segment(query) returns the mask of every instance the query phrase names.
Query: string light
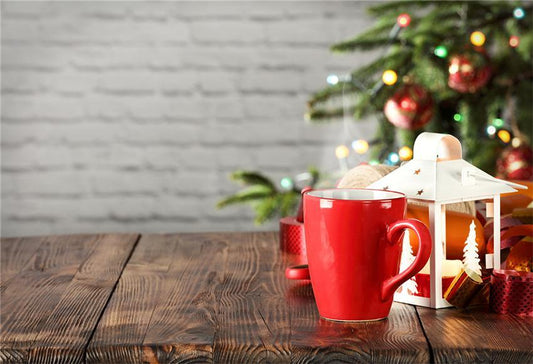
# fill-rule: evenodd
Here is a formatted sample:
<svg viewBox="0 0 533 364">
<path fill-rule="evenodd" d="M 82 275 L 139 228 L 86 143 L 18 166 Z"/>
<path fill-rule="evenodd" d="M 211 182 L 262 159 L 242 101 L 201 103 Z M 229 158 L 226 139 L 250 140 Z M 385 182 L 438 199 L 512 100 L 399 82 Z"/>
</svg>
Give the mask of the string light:
<svg viewBox="0 0 533 364">
<path fill-rule="evenodd" d="M 380 164 L 379 163 L 379 161 L 375 159 L 373 159 L 369 161 L 369 165 L 373 165 L 372 166 Z"/>
<path fill-rule="evenodd" d="M 525 14 L 525 12 L 522 8 L 518 7 L 513 10 L 513 15 L 516 19 L 520 19 L 524 18 Z"/>
<path fill-rule="evenodd" d="M 401 13 L 397 18 L 397 23 L 402 29 L 410 25 L 411 19 L 408 13 Z"/>
<path fill-rule="evenodd" d="M 496 131 L 496 127 L 492 125 L 489 125 L 486 130 L 488 135 L 493 136 L 495 135 Z"/>
<path fill-rule="evenodd" d="M 435 57 L 436 56 L 440 58 L 446 58 L 448 54 L 448 51 L 446 47 L 442 45 L 438 45 L 434 50 Z"/>
<path fill-rule="evenodd" d="M 287 177 L 285 177 L 281 179 L 280 184 L 281 187 L 286 190 L 290 190 L 294 187 L 294 183 L 291 178 Z"/>
<path fill-rule="evenodd" d="M 471 33 L 470 38 L 470 42 L 475 46 L 482 46 L 485 42 L 486 38 L 484 34 L 480 31 L 475 31 Z"/>
<path fill-rule="evenodd" d="M 400 158 L 398 154 L 398 153 L 393 152 L 388 155 L 388 159 L 391 163 L 396 164 L 398 161 L 399 163 Z"/>
<path fill-rule="evenodd" d="M 336 147 L 335 153 L 337 158 L 340 159 L 344 159 L 348 157 L 349 153 L 349 148 L 344 145 L 340 145 Z"/>
<path fill-rule="evenodd" d="M 517 48 L 520 43 L 520 38 L 517 36 L 514 35 L 509 38 L 509 46 L 513 48 Z"/>
<path fill-rule="evenodd" d="M 499 128 L 503 127 L 504 123 L 505 123 L 503 119 L 499 118 L 495 118 L 494 120 L 493 118 L 492 125 L 493 125 L 497 128 Z"/>
<path fill-rule="evenodd" d="M 387 70 L 383 72 L 382 79 L 383 83 L 389 86 L 394 85 L 397 81 L 398 77 L 396 72 L 392 70 Z"/>
<path fill-rule="evenodd" d="M 329 85 L 334 85 L 338 84 L 339 80 L 339 78 L 338 76 L 334 74 L 331 74 L 327 76 L 326 81 Z"/>
<path fill-rule="evenodd" d="M 403 146 L 399 151 L 398 153 L 401 160 L 404 161 L 412 159 L 413 153 L 412 149 L 411 148 L 407 146 Z"/>
<path fill-rule="evenodd" d="M 511 142 L 513 147 L 516 148 L 518 148 L 522 143 L 522 142 L 519 137 L 514 137 Z"/>
<path fill-rule="evenodd" d="M 503 142 L 506 144 L 510 142 L 511 140 L 511 134 L 508 130 L 504 129 L 500 129 L 497 133 L 498 138 Z"/>
<path fill-rule="evenodd" d="M 458 122 L 458 123 L 462 121 L 463 118 L 461 114 L 459 113 L 455 113 L 453 117 L 454 121 Z"/>
<path fill-rule="evenodd" d="M 367 152 L 369 148 L 369 145 L 367 141 L 362 139 L 360 139 L 352 142 L 352 147 L 356 153 L 361 154 L 363 154 Z"/>
</svg>

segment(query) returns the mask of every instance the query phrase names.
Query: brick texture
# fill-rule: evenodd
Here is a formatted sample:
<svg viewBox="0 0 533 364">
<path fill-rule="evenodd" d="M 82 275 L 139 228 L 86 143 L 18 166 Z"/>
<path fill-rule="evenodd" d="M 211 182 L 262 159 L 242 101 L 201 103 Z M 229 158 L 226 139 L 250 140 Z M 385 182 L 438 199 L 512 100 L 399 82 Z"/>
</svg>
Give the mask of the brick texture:
<svg viewBox="0 0 533 364">
<path fill-rule="evenodd" d="M 280 2 L 258 1 L 236 2 L 227 1 L 135 2 L 3 2 L 2 6 L 1 153 L 1 236 L 122 231 L 156 232 L 253 230 L 277 228 L 277 221 L 258 227 L 253 225 L 253 213 L 248 206 L 236 206 L 216 211 L 216 201 L 240 188 L 228 180 L 229 173 L 238 168 L 261 170 L 277 180 L 305 171 L 310 164 L 331 172 L 339 168 L 334 156 L 334 145 L 372 134 L 373 122 L 352 124 L 350 135 L 346 135 L 342 123 L 314 126 L 304 122 L 305 102 L 310 93 L 325 85 L 325 77 L 332 72 L 343 74 L 369 59 L 352 55 L 332 55 L 327 48 L 332 43 L 352 36 L 371 23 L 364 15 L 365 2 L 339 1 Z"/>
</svg>

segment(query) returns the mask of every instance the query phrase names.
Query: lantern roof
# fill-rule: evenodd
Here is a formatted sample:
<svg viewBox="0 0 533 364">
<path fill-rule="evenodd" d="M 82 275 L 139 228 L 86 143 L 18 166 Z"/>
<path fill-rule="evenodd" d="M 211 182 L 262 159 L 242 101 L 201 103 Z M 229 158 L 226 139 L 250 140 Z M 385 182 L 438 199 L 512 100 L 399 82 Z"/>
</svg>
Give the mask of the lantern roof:
<svg viewBox="0 0 533 364">
<path fill-rule="evenodd" d="M 450 135 L 424 132 L 419 135 L 415 141 L 413 159 L 372 184 L 368 188 L 380 189 L 403 192 L 410 199 L 435 201 L 441 203 L 450 203 L 491 198 L 495 195 L 506 193 L 516 192 L 516 188 L 523 189 L 527 187 L 514 183 L 498 179 L 485 172 L 462 159 L 462 148 L 458 139 Z"/>
</svg>

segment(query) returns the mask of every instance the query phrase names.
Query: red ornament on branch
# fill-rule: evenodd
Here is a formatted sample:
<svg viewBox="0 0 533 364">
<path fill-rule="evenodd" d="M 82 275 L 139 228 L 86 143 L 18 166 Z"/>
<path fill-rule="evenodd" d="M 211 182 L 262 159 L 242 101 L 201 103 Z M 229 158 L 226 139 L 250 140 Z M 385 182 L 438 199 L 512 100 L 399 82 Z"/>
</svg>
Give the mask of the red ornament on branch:
<svg viewBox="0 0 533 364">
<path fill-rule="evenodd" d="M 498 175 L 502 178 L 521 180 L 531 180 L 533 177 L 533 151 L 528 145 L 524 144 L 518 147 L 509 147 L 504 150 L 500 158 L 498 159 L 497 164 Z"/>
<path fill-rule="evenodd" d="M 450 58 L 449 69 L 448 86 L 454 90 L 463 93 L 474 93 L 487 84 L 491 77 L 492 73 L 487 56 L 480 51 L 471 50 L 463 54 L 455 55 Z"/>
<path fill-rule="evenodd" d="M 407 84 L 398 90 L 386 103 L 384 109 L 385 117 L 394 125 L 399 128 L 413 130 L 420 129 L 430 121 L 433 116 L 433 108 L 434 104 L 430 93 L 422 86 L 415 84 Z"/>
</svg>

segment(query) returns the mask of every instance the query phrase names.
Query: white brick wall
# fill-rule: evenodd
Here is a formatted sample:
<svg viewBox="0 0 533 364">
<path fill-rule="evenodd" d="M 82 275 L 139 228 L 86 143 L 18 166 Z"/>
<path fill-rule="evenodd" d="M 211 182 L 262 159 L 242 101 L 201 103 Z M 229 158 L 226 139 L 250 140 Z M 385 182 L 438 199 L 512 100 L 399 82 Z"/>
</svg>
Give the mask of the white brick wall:
<svg viewBox="0 0 533 364">
<path fill-rule="evenodd" d="M 239 189 L 227 178 L 236 168 L 259 169 L 277 179 L 304 171 L 310 164 L 328 170 L 335 170 L 334 146 L 343 141 L 342 124 L 311 126 L 304 122 L 305 102 L 309 94 L 323 86 L 326 75 L 332 72 L 343 73 L 369 59 L 354 55 L 333 55 L 328 51 L 329 44 L 354 35 L 372 22 L 363 13 L 368 3 L 348 1 L 344 2 L 192 1 L 144 3 L 138 2 L 3 2 L 2 6 L 1 194 L 1 236 L 118 231 L 160 232 L 269 229 L 278 227 L 276 222 L 254 228 L 251 209 L 244 206 L 215 211 L 214 204 L 223 196 Z M 350 137 L 370 136 L 372 121 L 355 128 L 361 134 Z"/>
</svg>

